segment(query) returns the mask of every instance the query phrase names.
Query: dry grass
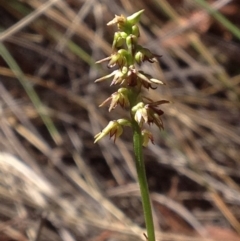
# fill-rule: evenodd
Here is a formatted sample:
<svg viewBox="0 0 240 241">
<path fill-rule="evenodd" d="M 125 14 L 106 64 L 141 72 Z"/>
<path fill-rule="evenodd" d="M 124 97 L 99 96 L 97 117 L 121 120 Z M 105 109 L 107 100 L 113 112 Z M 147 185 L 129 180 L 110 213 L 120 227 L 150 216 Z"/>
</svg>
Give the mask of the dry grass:
<svg viewBox="0 0 240 241">
<path fill-rule="evenodd" d="M 214 11 L 208 12 L 200 0 L 143 1 L 49 0 L 2 0 L 0 4 L 1 23 L 0 44 L 0 102 L 1 106 L 0 135 L 0 240 L 62 240 L 66 241 L 79 240 L 101 241 L 106 240 L 143 240 L 144 224 L 134 165 L 130 135 L 127 130 L 122 139 L 115 144 L 106 138 L 97 145 L 93 145 L 93 136 L 103 128 L 109 120 L 126 114 L 119 108 L 109 114 L 106 109 L 97 106 L 111 93 L 107 84 L 93 84 L 95 79 L 109 71 L 105 66 L 95 66 L 95 61 L 107 56 L 111 51 L 111 43 L 114 29 L 106 27 L 106 23 L 116 14 L 128 15 L 140 9 L 146 9 L 141 24 L 141 43 L 162 56 L 160 63 L 150 67 L 146 64 L 144 68 L 167 84 L 152 94 L 152 99 L 167 99 L 173 102 L 165 107 L 164 119 L 165 129 L 162 133 L 154 129 L 155 143 L 145 150 L 147 171 L 154 207 L 158 241 L 187 241 L 240 240 L 240 101 L 240 56 L 239 19 L 240 4 L 236 1 L 208 1 Z"/>
</svg>

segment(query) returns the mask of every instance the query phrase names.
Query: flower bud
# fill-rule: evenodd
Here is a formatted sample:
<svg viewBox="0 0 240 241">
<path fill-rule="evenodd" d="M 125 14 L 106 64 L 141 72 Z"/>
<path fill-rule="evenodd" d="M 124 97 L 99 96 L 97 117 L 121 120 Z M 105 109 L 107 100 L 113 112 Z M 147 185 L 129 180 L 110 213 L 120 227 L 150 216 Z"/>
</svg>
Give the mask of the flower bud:
<svg viewBox="0 0 240 241">
<path fill-rule="evenodd" d="M 122 47 L 127 36 L 128 35 L 124 32 L 117 32 L 114 34 L 114 38 L 112 46 L 113 49 Z"/>
<path fill-rule="evenodd" d="M 137 25 L 133 25 L 135 26 L 132 26 L 132 34 L 137 37 L 141 36 L 140 35 L 139 28 Z"/>
<path fill-rule="evenodd" d="M 138 63 L 136 64 L 140 64 L 139 65 L 143 62 L 144 56 L 141 51 L 137 51 L 139 52 L 136 52 L 135 57 L 134 55 L 135 61 Z"/>
<path fill-rule="evenodd" d="M 141 15 L 144 11 L 144 9 L 141 10 L 127 17 L 127 21 L 129 25 L 130 24 L 132 26 L 138 23 L 140 19 Z"/>
<path fill-rule="evenodd" d="M 128 73 L 128 67 L 124 66 L 123 67 L 122 69 L 115 70 L 117 71 L 111 83 L 111 87 L 113 85 L 119 84 L 123 84 L 126 81 Z"/>
<path fill-rule="evenodd" d="M 126 44 L 128 49 L 130 53 L 133 53 L 133 51 L 137 43 L 137 37 L 131 34 L 132 35 L 129 35 L 126 39 Z"/>
</svg>

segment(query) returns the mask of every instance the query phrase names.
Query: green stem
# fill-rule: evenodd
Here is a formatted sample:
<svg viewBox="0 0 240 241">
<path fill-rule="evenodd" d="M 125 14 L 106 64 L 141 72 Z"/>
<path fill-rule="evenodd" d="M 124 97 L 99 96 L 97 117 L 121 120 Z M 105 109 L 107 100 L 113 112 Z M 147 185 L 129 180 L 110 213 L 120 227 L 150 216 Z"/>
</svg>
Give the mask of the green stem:
<svg viewBox="0 0 240 241">
<path fill-rule="evenodd" d="M 217 10 L 212 8 L 206 1 L 200 0 L 195 0 L 195 2 L 204 8 L 217 20 L 225 27 L 234 35 L 239 39 L 240 39 L 240 29 L 230 21 L 223 15 L 218 11 Z"/>
<path fill-rule="evenodd" d="M 136 166 L 141 195 L 142 199 L 142 203 L 143 207 L 146 226 L 148 239 L 150 241 L 155 241 L 155 237 L 153 220 L 152 213 L 151 204 L 149 194 L 148 186 L 145 169 L 143 154 L 142 149 L 143 149 L 142 144 L 142 139 L 141 130 L 137 123 L 134 119 L 133 122 L 133 130 L 134 128 L 133 140 L 134 150 L 136 162 Z"/>
</svg>

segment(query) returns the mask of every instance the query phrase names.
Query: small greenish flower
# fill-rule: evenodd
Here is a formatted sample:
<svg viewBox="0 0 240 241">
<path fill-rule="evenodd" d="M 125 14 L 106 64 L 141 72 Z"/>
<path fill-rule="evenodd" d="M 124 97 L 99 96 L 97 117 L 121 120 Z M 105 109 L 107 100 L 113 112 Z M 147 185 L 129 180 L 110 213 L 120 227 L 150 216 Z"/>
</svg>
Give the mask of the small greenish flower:
<svg viewBox="0 0 240 241">
<path fill-rule="evenodd" d="M 148 116 L 148 124 L 149 124 L 153 123 L 157 125 L 159 129 L 164 129 L 163 124 L 161 117 L 164 113 L 162 110 L 157 108 L 158 106 L 162 104 L 169 103 L 169 101 L 165 100 L 160 100 L 162 101 L 153 102 L 145 105 L 146 110 L 147 108 Z"/>
<path fill-rule="evenodd" d="M 109 138 L 114 137 L 114 143 L 118 137 L 123 133 L 123 126 L 129 126 L 131 125 L 129 121 L 125 119 L 120 119 L 118 120 L 110 121 L 108 125 L 99 133 L 94 137 L 95 141 L 93 142 L 95 143 L 101 139 L 105 136 L 109 134 L 110 136 L 111 137 Z"/>
<path fill-rule="evenodd" d="M 157 108 L 160 105 L 165 103 L 169 103 L 169 101 L 164 100 L 160 100 L 162 101 L 153 102 L 146 104 L 142 102 L 139 103 L 132 108 L 132 112 L 135 120 L 139 125 L 141 128 L 144 123 L 150 124 L 149 125 L 153 123 L 157 125 L 160 128 L 158 129 L 163 129 L 163 123 L 161 119 L 161 117 L 164 113 L 162 110 Z"/>
<path fill-rule="evenodd" d="M 141 47 L 143 46 L 138 45 L 136 49 L 136 52 L 134 57 L 136 62 L 140 65 L 141 65 L 141 63 L 145 61 L 149 61 L 150 63 L 157 62 L 158 62 L 157 59 L 158 58 L 162 56 L 155 54 L 153 54 L 149 49 L 145 48 Z"/>
<path fill-rule="evenodd" d="M 148 145 L 149 141 L 149 139 L 152 143 L 153 145 L 154 143 L 154 141 L 153 136 L 151 132 L 145 129 L 140 133 L 142 133 L 143 141 L 142 145 L 145 147 Z"/>
<path fill-rule="evenodd" d="M 111 101 L 110 107 L 109 108 L 109 112 L 113 109 L 119 104 L 122 108 L 128 107 L 130 105 L 128 97 L 128 92 L 130 91 L 126 88 L 119 88 L 117 92 L 113 93 L 110 97 L 105 100 L 100 106 L 101 107 L 109 101 Z"/>
<path fill-rule="evenodd" d="M 108 67 L 112 68 L 113 67 L 117 64 L 121 69 L 124 66 L 129 66 L 129 65 L 131 62 L 131 56 L 128 51 L 124 49 L 121 49 L 116 52 L 118 53 L 113 54 L 111 57 L 111 59 L 108 64 Z"/>
<path fill-rule="evenodd" d="M 115 67 L 113 66 L 118 65 L 120 68 L 124 66 L 129 65 L 131 58 L 131 56 L 128 51 L 124 49 L 121 49 L 116 52 L 112 54 L 110 55 L 112 56 L 107 57 L 96 62 L 97 63 L 101 63 L 107 61 L 109 61 L 108 66 L 110 68 Z"/>
<path fill-rule="evenodd" d="M 148 113 L 146 107 L 145 109 L 145 104 L 142 102 L 140 102 L 132 108 L 132 112 L 134 116 L 135 121 L 139 124 L 140 127 L 142 127 L 143 123 L 147 123 L 148 121 Z"/>
<path fill-rule="evenodd" d="M 113 85 L 119 84 L 120 85 L 126 82 L 127 80 L 127 76 L 128 78 L 129 71 L 128 67 L 124 66 L 121 70 L 120 68 L 119 71 L 114 77 L 111 83 L 111 87 Z"/>
</svg>

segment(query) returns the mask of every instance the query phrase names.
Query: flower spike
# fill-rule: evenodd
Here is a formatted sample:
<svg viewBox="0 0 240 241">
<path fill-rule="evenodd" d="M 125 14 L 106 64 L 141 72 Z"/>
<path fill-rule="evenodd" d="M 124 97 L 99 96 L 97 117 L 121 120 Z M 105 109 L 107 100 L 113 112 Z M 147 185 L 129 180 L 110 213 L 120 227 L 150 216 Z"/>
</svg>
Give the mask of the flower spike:
<svg viewBox="0 0 240 241">
<path fill-rule="evenodd" d="M 136 161 L 137 173 L 141 191 L 145 217 L 147 230 L 146 241 L 155 241 L 154 226 L 152 216 L 151 206 L 146 179 L 144 165 L 144 160 L 142 151 L 143 147 L 147 146 L 150 140 L 154 145 L 153 134 L 145 129 L 145 125 L 155 124 L 159 129 L 163 129 L 163 123 L 161 117 L 164 113 L 158 106 L 169 102 L 165 100 L 154 101 L 149 98 L 142 95 L 143 88 L 150 89 L 156 89 L 155 85 L 164 85 L 163 82 L 146 73 L 140 69 L 142 63 L 146 61 L 150 63 L 156 62 L 162 56 L 153 53 L 148 49 L 138 44 L 140 33 L 138 25 L 141 16 L 144 10 L 141 10 L 127 17 L 115 15 L 114 19 L 110 21 L 107 25 L 117 25 L 118 31 L 115 32 L 112 47 L 112 53 L 110 56 L 98 61 L 97 63 L 108 61 L 108 68 L 117 68 L 111 73 L 94 81 L 99 82 L 107 79 L 112 78 L 110 86 L 120 85 L 119 89 L 116 91 L 101 104 L 100 107 L 110 102 L 109 111 L 115 109 L 118 105 L 129 110 L 130 119 L 121 119 L 110 121 L 106 127 L 99 133 L 95 137 L 95 143 L 104 137 L 108 135 L 113 138 L 114 142 L 122 135 L 125 126 L 130 126 L 133 131 L 133 148 Z"/>
</svg>

